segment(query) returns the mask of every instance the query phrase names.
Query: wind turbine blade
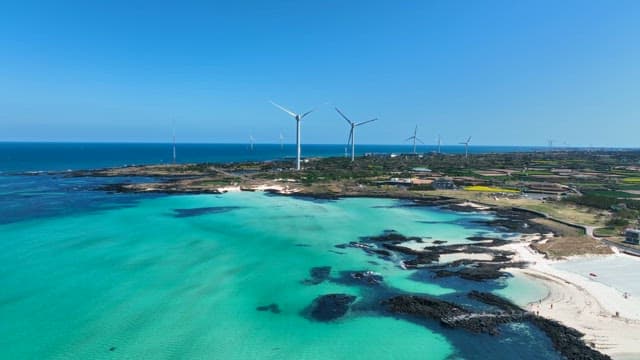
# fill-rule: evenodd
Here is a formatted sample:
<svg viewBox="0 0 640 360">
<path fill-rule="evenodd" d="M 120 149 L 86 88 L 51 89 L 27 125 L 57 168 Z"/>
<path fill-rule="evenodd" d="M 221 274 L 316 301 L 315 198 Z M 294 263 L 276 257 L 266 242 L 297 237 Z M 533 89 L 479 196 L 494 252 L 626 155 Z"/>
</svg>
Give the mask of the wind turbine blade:
<svg viewBox="0 0 640 360">
<path fill-rule="evenodd" d="M 353 128 L 351 128 L 351 129 L 348 136 L 347 146 L 351 145 L 351 144 L 353 137 Z"/>
<path fill-rule="evenodd" d="M 349 118 L 348 120 L 348 116 L 347 118 L 346 115 L 341 112 L 336 106 L 335 109 L 349 124 L 353 124 L 353 123 Z"/>
<path fill-rule="evenodd" d="M 316 110 L 314 109 L 312 109 L 301 115 L 300 119 L 302 119 L 314 111 Z"/>
<path fill-rule="evenodd" d="M 272 101 L 270 101 L 270 103 L 283 111 L 287 113 L 293 117 L 295 117 L 298 115 L 293 112 L 287 109 Z"/>
<path fill-rule="evenodd" d="M 366 121 L 355 124 L 355 126 L 358 126 L 363 125 L 377 120 L 379 119 L 376 118 Z"/>
<path fill-rule="evenodd" d="M 470 136 L 469 136 L 466 142 L 467 144 L 471 141 L 472 137 Z"/>
<path fill-rule="evenodd" d="M 424 143 L 421 139 L 417 138 L 415 139 L 422 144 L 424 144 Z"/>
<path fill-rule="evenodd" d="M 404 140 L 405 142 L 411 140 L 415 138 L 413 137 L 414 136 L 410 137 Z"/>
</svg>

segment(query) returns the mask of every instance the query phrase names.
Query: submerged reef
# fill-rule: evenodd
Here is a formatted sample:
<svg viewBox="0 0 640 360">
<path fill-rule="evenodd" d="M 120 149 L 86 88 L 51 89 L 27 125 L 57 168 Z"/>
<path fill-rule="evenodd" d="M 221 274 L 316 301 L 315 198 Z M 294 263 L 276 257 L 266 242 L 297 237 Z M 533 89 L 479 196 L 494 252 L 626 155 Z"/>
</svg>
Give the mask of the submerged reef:
<svg viewBox="0 0 640 360">
<path fill-rule="evenodd" d="M 318 321 L 330 321 L 335 320 L 345 315 L 349 309 L 350 305 L 356 300 L 356 296 L 345 294 L 328 294 L 326 295 L 322 295 L 316 298 L 311 305 L 310 314 L 312 318 Z"/>
</svg>

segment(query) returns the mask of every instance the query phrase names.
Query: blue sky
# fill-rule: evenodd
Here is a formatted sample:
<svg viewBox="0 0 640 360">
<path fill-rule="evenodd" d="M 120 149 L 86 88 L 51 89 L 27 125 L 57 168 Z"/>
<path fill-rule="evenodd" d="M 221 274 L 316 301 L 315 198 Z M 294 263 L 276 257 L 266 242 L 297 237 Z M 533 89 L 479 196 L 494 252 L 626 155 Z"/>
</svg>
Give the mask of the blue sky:
<svg viewBox="0 0 640 360">
<path fill-rule="evenodd" d="M 331 107 L 335 105 L 357 121 L 379 116 L 380 121 L 358 129 L 359 143 L 398 144 L 419 124 L 419 135 L 430 144 L 441 133 L 444 143 L 456 143 L 473 134 L 475 144 L 498 145 L 545 145 L 548 138 L 575 146 L 640 146 L 640 1 L 535 1 L 272 1 L 204 2 L 74 1 L 0 1 L 0 141 L 170 141 L 173 118 L 179 142 L 246 142 L 251 133 L 258 142 L 277 142 L 280 131 L 289 143 L 295 140 L 295 122 L 267 102 L 271 99 L 300 112 L 316 106 L 321 107 L 303 122 L 304 143 L 345 143 L 348 128 Z"/>
</svg>

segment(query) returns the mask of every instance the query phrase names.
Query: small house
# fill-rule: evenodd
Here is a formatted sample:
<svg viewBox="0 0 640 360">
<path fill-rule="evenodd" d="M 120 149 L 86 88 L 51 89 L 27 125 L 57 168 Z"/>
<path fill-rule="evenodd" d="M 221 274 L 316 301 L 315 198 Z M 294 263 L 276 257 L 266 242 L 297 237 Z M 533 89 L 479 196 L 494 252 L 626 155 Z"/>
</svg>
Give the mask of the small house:
<svg viewBox="0 0 640 360">
<path fill-rule="evenodd" d="M 640 244 L 640 229 L 626 229 L 625 232 L 625 242 L 628 243 L 638 245 Z"/>
<path fill-rule="evenodd" d="M 442 177 L 434 180 L 432 183 L 433 188 L 439 190 L 445 190 L 456 189 L 456 186 L 451 178 L 446 177 Z"/>
</svg>

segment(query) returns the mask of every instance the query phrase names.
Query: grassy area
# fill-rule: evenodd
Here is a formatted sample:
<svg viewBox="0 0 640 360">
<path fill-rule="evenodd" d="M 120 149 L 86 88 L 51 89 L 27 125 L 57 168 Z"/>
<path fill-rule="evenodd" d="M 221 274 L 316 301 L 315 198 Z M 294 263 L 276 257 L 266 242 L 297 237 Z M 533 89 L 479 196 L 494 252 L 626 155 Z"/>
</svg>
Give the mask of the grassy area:
<svg viewBox="0 0 640 360">
<path fill-rule="evenodd" d="M 553 238 L 544 243 L 532 244 L 531 246 L 538 251 L 545 254 L 548 258 L 562 258 L 568 256 L 580 255 L 597 254 L 605 255 L 612 253 L 610 247 L 597 240 L 584 236 L 578 237 L 559 237 Z"/>
<path fill-rule="evenodd" d="M 640 184 L 640 177 L 626 177 L 628 178 L 624 178 L 622 181 L 627 184 Z"/>
<path fill-rule="evenodd" d="M 620 234 L 620 230 L 612 227 L 605 227 L 601 228 L 598 228 L 594 230 L 594 235 L 598 237 L 606 237 L 619 236 Z"/>
<path fill-rule="evenodd" d="M 552 175 L 554 174 L 550 171 L 542 170 L 527 170 L 526 173 L 528 176 L 543 175 Z"/>
<path fill-rule="evenodd" d="M 640 195 L 631 194 L 623 191 L 609 190 L 590 190 L 585 192 L 585 194 L 590 195 L 602 196 L 616 198 L 634 198 L 639 196 Z"/>
<path fill-rule="evenodd" d="M 544 201 L 522 198 L 513 198 L 500 197 L 496 198 L 492 194 L 484 192 L 463 191 L 449 190 L 437 190 L 430 192 L 430 194 L 440 196 L 445 196 L 465 200 L 474 201 L 496 206 L 509 207 L 518 207 L 528 209 L 545 213 L 555 218 L 573 223 L 596 226 L 604 226 L 609 217 L 605 211 L 592 209 L 566 202 L 554 201 Z"/>
<path fill-rule="evenodd" d="M 543 225 L 548 228 L 552 230 L 557 236 L 568 237 L 578 237 L 586 235 L 583 229 L 570 226 L 566 225 L 550 219 L 544 218 L 535 218 L 530 221 L 536 223 Z"/>
<path fill-rule="evenodd" d="M 488 186 L 475 185 L 473 186 L 468 186 L 464 187 L 464 190 L 469 191 L 487 192 L 496 193 L 519 193 L 519 191 L 517 190 L 505 188 L 496 187 Z"/>
</svg>

